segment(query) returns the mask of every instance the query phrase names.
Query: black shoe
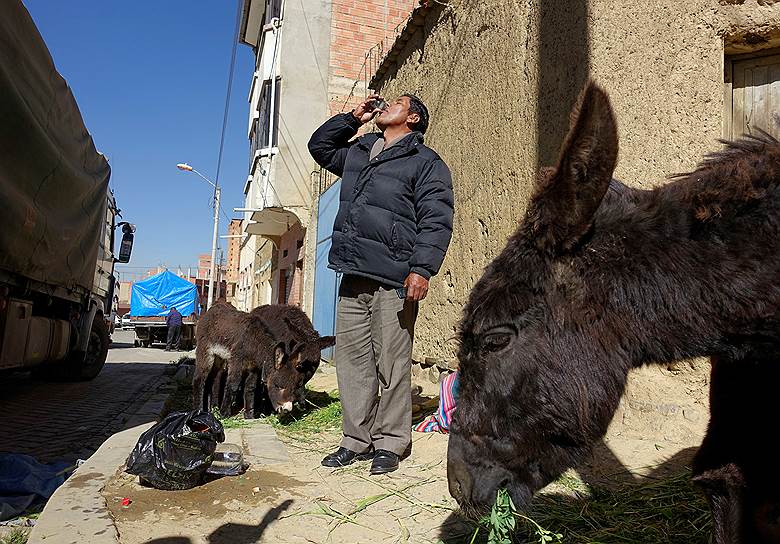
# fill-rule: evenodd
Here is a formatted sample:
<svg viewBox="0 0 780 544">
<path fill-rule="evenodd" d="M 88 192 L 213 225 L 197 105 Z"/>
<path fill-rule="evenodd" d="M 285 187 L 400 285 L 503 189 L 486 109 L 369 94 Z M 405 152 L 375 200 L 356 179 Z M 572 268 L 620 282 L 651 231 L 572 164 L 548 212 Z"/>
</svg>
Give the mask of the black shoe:
<svg viewBox="0 0 780 544">
<path fill-rule="evenodd" d="M 375 475 L 388 473 L 397 470 L 399 465 L 399 456 L 391 451 L 381 450 L 376 450 L 370 469 L 370 473 Z"/>
<path fill-rule="evenodd" d="M 371 451 L 359 454 L 353 451 L 343 447 L 339 447 L 338 450 L 326 456 L 321 462 L 322 466 L 337 468 L 349 465 L 357 461 L 361 461 L 370 459 L 374 456 L 374 452 Z"/>
</svg>

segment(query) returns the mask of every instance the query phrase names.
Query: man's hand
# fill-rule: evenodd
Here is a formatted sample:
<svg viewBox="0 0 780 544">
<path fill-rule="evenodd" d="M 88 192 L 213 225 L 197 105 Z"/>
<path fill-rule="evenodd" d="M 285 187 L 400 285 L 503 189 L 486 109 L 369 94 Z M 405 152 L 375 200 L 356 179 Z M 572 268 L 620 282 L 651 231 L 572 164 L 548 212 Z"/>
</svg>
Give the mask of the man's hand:
<svg viewBox="0 0 780 544">
<path fill-rule="evenodd" d="M 382 97 L 376 94 L 370 95 L 352 111 L 354 117 L 364 124 L 371 120 L 377 112 L 381 112 L 382 110 L 373 107 L 373 101 Z"/>
<path fill-rule="evenodd" d="M 426 296 L 428 291 L 429 281 L 420 275 L 412 272 L 407 277 L 404 282 L 404 286 L 406 289 L 406 300 L 413 302 L 417 302 L 423 300 Z"/>
</svg>

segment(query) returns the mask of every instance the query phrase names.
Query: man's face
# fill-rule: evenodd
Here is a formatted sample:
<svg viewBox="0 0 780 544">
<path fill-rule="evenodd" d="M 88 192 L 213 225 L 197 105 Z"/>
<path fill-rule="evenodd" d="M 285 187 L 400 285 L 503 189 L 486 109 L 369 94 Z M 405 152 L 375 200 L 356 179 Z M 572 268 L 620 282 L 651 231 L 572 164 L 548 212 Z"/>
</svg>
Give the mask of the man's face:
<svg viewBox="0 0 780 544">
<path fill-rule="evenodd" d="M 388 127 L 405 125 L 408 123 L 415 123 L 419 121 L 419 114 L 410 112 L 409 109 L 410 104 L 408 96 L 401 96 L 393 100 L 388 102 L 388 108 L 374 119 L 378 128 L 383 131 Z"/>
</svg>

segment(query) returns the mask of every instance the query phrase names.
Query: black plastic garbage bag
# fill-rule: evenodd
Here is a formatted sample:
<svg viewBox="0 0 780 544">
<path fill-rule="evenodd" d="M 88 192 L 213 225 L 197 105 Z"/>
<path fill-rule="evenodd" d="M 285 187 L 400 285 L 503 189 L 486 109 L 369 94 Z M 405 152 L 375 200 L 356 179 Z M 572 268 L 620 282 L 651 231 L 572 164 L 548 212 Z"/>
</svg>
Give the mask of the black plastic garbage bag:
<svg viewBox="0 0 780 544">
<path fill-rule="evenodd" d="M 225 440 L 223 426 L 212 414 L 202 411 L 172 413 L 141 435 L 134 449 L 128 458 L 126 472 L 140 477 L 142 482 L 146 482 L 156 488 L 167 490 L 179 490 L 192 488 L 201 483 L 204 473 L 212 463 L 217 443 Z"/>
</svg>

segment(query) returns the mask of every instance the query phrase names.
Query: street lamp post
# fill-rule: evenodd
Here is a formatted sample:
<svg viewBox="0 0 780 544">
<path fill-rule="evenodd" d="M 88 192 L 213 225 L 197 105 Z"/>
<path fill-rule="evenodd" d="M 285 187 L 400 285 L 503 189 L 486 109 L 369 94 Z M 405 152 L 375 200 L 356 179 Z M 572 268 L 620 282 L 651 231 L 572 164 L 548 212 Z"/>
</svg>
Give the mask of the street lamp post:
<svg viewBox="0 0 780 544">
<path fill-rule="evenodd" d="M 211 263 L 208 298 L 207 305 L 209 310 L 212 306 L 214 295 L 214 279 L 216 275 L 215 267 L 216 265 L 216 255 L 218 232 L 220 197 L 220 187 L 205 176 L 196 170 L 191 165 L 184 163 L 180 163 L 176 166 L 181 170 L 195 173 L 211 185 L 215 190 L 214 215 L 214 222 L 212 243 L 211 256 Z"/>
</svg>

